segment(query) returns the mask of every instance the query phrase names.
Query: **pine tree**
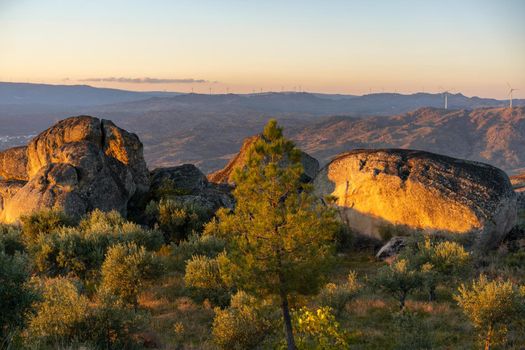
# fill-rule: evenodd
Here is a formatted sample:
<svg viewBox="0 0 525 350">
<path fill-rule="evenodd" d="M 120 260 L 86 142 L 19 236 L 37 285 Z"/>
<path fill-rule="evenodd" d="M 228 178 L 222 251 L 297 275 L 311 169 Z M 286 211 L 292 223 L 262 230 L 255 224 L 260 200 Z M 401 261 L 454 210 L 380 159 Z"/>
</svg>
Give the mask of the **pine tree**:
<svg viewBox="0 0 525 350">
<path fill-rule="evenodd" d="M 311 294 L 317 292 L 333 257 L 334 235 L 336 228 L 333 211 L 323 206 L 312 194 L 312 187 L 300 181 L 303 170 L 300 160 L 300 152 L 291 141 L 284 138 L 282 130 L 275 120 L 271 120 L 265 128 L 262 136 L 250 149 L 246 168 L 237 171 L 234 177 L 236 187 L 233 193 L 236 200 L 236 206 L 234 212 L 220 211 L 218 215 L 220 230 L 228 242 L 228 262 L 224 269 L 231 280 L 237 287 L 263 297 L 278 296 L 283 318 L 288 349 L 296 349 L 295 345 L 290 314 L 289 297 L 295 294 Z"/>
</svg>

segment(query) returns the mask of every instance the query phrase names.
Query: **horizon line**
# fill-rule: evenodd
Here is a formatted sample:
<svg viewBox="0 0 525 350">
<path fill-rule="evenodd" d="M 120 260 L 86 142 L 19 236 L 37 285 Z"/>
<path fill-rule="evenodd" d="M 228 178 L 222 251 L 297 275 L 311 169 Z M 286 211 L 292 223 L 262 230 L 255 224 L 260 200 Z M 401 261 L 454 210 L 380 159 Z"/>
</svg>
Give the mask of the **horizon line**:
<svg viewBox="0 0 525 350">
<path fill-rule="evenodd" d="M 6 81 L 0 80 L 0 84 L 16 84 L 39 85 L 51 86 L 74 87 L 89 87 L 94 89 L 107 90 L 113 90 L 126 92 L 147 93 L 170 93 L 182 95 L 188 95 L 192 94 L 197 95 L 212 95 L 216 96 L 237 95 L 245 95 L 282 94 L 304 94 L 331 95 L 335 95 L 357 97 L 361 97 L 375 95 L 398 95 L 407 96 L 419 94 L 436 95 L 442 95 L 446 92 L 433 92 L 423 91 L 407 92 L 387 91 L 373 92 L 362 94 L 358 94 L 335 92 L 304 91 L 285 90 L 279 91 L 269 90 L 257 92 L 244 92 L 246 93 L 227 92 L 215 93 L 212 88 L 211 93 L 195 92 L 186 92 L 170 90 L 136 90 L 111 87 L 100 87 L 87 84 L 71 84 L 49 83 L 38 82 L 16 81 Z M 483 97 L 476 95 L 468 96 L 459 91 L 456 93 L 447 92 L 449 96 L 455 96 L 460 95 L 469 98 L 491 99 L 499 101 L 507 101 L 508 98 L 503 99 L 495 97 Z M 513 98 L 513 100 L 525 100 L 522 98 Z"/>
</svg>

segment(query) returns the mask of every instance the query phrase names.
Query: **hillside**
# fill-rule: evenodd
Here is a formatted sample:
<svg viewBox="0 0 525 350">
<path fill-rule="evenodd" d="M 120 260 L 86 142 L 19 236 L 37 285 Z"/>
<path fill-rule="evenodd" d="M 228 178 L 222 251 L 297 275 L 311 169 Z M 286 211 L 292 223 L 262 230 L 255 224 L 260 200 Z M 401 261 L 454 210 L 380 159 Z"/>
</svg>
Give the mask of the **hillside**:
<svg viewBox="0 0 525 350">
<path fill-rule="evenodd" d="M 240 147 L 244 138 L 256 134 L 269 118 L 277 118 L 288 134 L 310 153 L 325 162 L 333 155 L 354 147 L 405 147 L 418 148 L 463 158 L 486 161 L 511 171 L 525 166 L 517 151 L 520 147 L 522 108 L 515 108 L 512 115 L 507 115 L 506 101 L 453 94 L 449 96 L 449 111 L 442 110 L 443 98 L 441 94 L 418 93 L 409 95 L 390 93 L 380 93 L 361 96 L 287 92 L 273 93 L 209 95 L 197 94 L 173 94 L 161 92 L 139 92 L 78 86 L 0 83 L 0 149 L 26 144 L 30 138 L 59 120 L 74 115 L 85 114 L 113 120 L 127 129 L 138 134 L 144 144 L 144 154 L 150 168 L 188 163 L 197 164 L 206 174 L 224 166 Z M 515 105 L 525 105 L 525 100 L 515 100 Z"/>
<path fill-rule="evenodd" d="M 471 110 L 448 110 L 432 108 L 424 108 L 411 112 L 389 117 L 374 117 L 362 118 L 334 117 L 325 119 L 291 135 L 301 148 L 319 159 L 321 163 L 326 163 L 333 155 L 355 148 L 378 148 L 389 147 L 419 149 L 461 158 L 485 162 L 499 167 L 511 173 L 518 171 L 525 166 L 525 156 L 522 151 L 525 146 L 525 107 L 516 107 L 512 109 L 506 108 L 486 108 Z"/>
</svg>

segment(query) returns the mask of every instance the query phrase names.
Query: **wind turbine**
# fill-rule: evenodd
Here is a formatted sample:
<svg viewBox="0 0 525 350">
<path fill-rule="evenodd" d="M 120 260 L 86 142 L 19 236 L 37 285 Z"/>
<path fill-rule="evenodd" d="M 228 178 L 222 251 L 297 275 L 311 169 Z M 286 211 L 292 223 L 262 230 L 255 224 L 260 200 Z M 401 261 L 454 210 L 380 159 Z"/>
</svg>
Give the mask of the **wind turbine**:
<svg viewBox="0 0 525 350">
<path fill-rule="evenodd" d="M 445 91 L 442 92 L 443 96 L 444 94 L 444 108 L 447 109 L 448 109 L 448 96 L 450 92 L 454 90 L 455 89 L 445 90 L 444 88 L 440 86 L 440 89 Z"/>
<path fill-rule="evenodd" d="M 512 108 L 512 106 L 513 94 L 512 96 L 513 91 L 517 91 L 519 89 L 516 89 L 512 88 L 510 84 L 507 81 L 507 84 L 509 88 L 509 107 Z"/>
</svg>

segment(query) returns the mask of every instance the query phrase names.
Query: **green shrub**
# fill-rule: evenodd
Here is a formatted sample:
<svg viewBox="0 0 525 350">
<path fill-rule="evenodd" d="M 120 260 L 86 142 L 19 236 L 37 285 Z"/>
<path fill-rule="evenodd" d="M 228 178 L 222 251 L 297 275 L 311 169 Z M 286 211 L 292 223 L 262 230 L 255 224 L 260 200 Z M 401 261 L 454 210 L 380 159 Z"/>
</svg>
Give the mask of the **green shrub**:
<svg viewBox="0 0 525 350">
<path fill-rule="evenodd" d="M 29 344 L 37 347 L 47 345 L 58 347 L 59 346 L 81 341 L 85 338 L 84 327 L 86 319 L 89 312 L 89 300 L 84 296 L 80 294 L 76 285 L 71 280 L 61 277 L 53 279 L 47 279 L 42 282 L 42 300 L 35 304 L 36 314 L 29 320 L 28 333 L 27 339 Z"/>
<path fill-rule="evenodd" d="M 194 233 L 189 236 L 187 240 L 183 240 L 178 244 L 172 244 L 172 255 L 174 262 L 174 268 L 180 271 L 184 271 L 186 263 L 192 256 L 197 255 L 205 256 L 210 258 L 214 258 L 225 249 L 225 243 L 222 239 L 209 235 L 201 235 Z"/>
<path fill-rule="evenodd" d="M 182 189 L 177 187 L 175 181 L 166 177 L 156 189 L 153 194 L 153 197 L 158 200 L 165 199 L 184 195 L 188 195 L 192 192 L 184 189 Z"/>
<path fill-rule="evenodd" d="M 33 302 L 37 296 L 34 289 L 28 284 L 29 274 L 29 265 L 26 256 L 16 253 L 13 255 L 7 255 L 4 251 L 3 243 L 0 241 L 0 345 L 3 343 L 9 343 L 12 336 L 18 329 L 22 328 L 24 324 Z"/>
<path fill-rule="evenodd" d="M 415 270 L 411 270 L 406 259 L 398 259 L 391 264 L 391 265 L 380 268 L 373 282 L 375 286 L 396 298 L 398 300 L 400 309 L 404 309 L 406 298 L 411 292 L 420 287 L 422 280 L 421 272 Z"/>
<path fill-rule="evenodd" d="M 22 224 L 22 233 L 24 241 L 28 246 L 32 245 L 35 242 L 39 235 L 47 235 L 61 227 L 74 225 L 74 221 L 63 212 L 54 210 L 41 210 L 28 215 L 22 216 L 20 220 Z"/>
<path fill-rule="evenodd" d="M 17 252 L 25 252 L 25 247 L 23 242 L 20 228 L 15 226 L 10 225 L 0 224 L 0 243 L 3 247 L 4 252 L 9 255 L 13 255 Z"/>
<path fill-rule="evenodd" d="M 313 310 L 304 307 L 293 313 L 293 321 L 295 332 L 296 345 L 299 350 L 347 349 L 349 348 L 348 340 L 348 336 L 344 330 L 342 330 L 339 324 L 336 320 L 332 309 L 328 307 L 323 307 Z"/>
<path fill-rule="evenodd" d="M 523 322 L 523 316 L 525 313 L 525 295 L 518 287 L 509 280 L 505 281 L 489 281 L 483 274 L 478 279 L 473 281 L 470 287 L 462 284 L 459 289 L 459 293 L 455 296 L 455 300 L 472 323 L 478 332 L 479 338 L 485 349 L 490 349 L 492 345 L 496 344 L 505 343 L 508 330 L 516 321 Z"/>
<path fill-rule="evenodd" d="M 209 213 L 205 210 L 195 205 L 184 204 L 172 199 L 162 199 L 158 202 L 151 201 L 146 208 L 146 213 L 152 223 L 156 223 L 160 229 L 164 233 L 165 243 L 178 242 L 185 239 L 191 234 L 195 232 L 201 232 L 205 223 L 209 217 Z"/>
<path fill-rule="evenodd" d="M 338 285 L 334 283 L 330 283 L 326 284 L 319 294 L 318 297 L 320 305 L 329 307 L 333 309 L 336 313 L 342 312 L 345 308 L 346 304 L 352 300 L 360 291 L 362 286 L 360 284 L 357 280 L 357 274 L 352 270 L 349 274 L 347 283 Z"/>
<path fill-rule="evenodd" d="M 148 314 L 125 307 L 121 305 L 116 297 L 105 295 L 91 311 L 86 321 L 87 336 L 89 343 L 99 349 L 124 349 L 141 348 L 136 335 L 139 332 L 144 330 L 148 324 L 149 318 Z"/>
<path fill-rule="evenodd" d="M 204 299 L 208 299 L 218 305 L 226 305 L 230 297 L 229 290 L 221 275 L 219 258 L 209 258 L 205 256 L 197 255 L 191 258 L 187 263 L 184 278 L 185 285 L 190 290 L 192 297 L 198 301 L 203 301 Z"/>
<path fill-rule="evenodd" d="M 468 272 L 469 264 L 471 258 L 469 253 L 461 245 L 456 242 L 450 241 L 436 241 L 427 236 L 422 240 L 416 240 L 410 244 L 401 252 L 400 257 L 408 261 L 411 269 L 421 271 L 422 284 L 428 292 L 430 301 L 435 300 L 435 291 L 439 283 L 445 282 L 448 284 L 455 283 L 458 278 L 463 276 Z"/>
<path fill-rule="evenodd" d="M 109 247 L 115 244 L 133 242 L 150 250 L 158 250 L 163 242 L 162 234 L 158 231 L 144 229 L 140 226 L 122 218 L 118 212 L 104 213 L 96 209 L 82 220 L 78 226 L 73 228 L 62 227 L 47 235 L 40 235 L 33 246 L 32 253 L 37 271 L 53 276 L 60 275 L 74 275 L 86 281 L 97 277 L 107 251 Z"/>
<path fill-rule="evenodd" d="M 101 270 L 102 280 L 100 287 L 100 291 L 102 295 L 115 296 L 122 305 L 128 306 L 132 306 L 136 309 L 138 305 L 138 295 L 145 287 L 147 282 L 160 277 L 161 272 L 161 268 L 156 260 L 151 253 L 147 252 L 144 247 L 140 246 L 133 242 L 127 243 L 120 243 L 113 246 L 108 250 Z"/>
<path fill-rule="evenodd" d="M 274 341 L 273 337 L 280 328 L 279 310 L 273 307 L 268 303 L 261 302 L 241 290 L 231 297 L 231 303 L 230 307 L 225 309 L 215 308 L 215 314 L 212 331 L 214 342 L 222 349 L 232 350 L 241 349 L 260 349 L 271 348 L 270 343 Z"/>
</svg>

